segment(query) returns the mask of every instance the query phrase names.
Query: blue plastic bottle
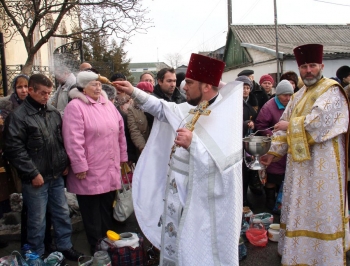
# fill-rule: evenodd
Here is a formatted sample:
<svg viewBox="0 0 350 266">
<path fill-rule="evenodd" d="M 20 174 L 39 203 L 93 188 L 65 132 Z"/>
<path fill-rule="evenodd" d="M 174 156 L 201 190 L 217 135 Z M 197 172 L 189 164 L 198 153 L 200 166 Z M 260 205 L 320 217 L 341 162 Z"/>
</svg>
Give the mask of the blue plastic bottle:
<svg viewBox="0 0 350 266">
<path fill-rule="evenodd" d="M 43 261 L 37 253 L 31 252 L 33 253 L 26 253 L 25 256 L 27 262 L 29 266 L 45 266 L 44 262 Z"/>
<path fill-rule="evenodd" d="M 26 253 L 31 253 L 31 246 L 28 244 L 24 244 L 22 248 L 21 249 L 24 256 Z"/>
</svg>

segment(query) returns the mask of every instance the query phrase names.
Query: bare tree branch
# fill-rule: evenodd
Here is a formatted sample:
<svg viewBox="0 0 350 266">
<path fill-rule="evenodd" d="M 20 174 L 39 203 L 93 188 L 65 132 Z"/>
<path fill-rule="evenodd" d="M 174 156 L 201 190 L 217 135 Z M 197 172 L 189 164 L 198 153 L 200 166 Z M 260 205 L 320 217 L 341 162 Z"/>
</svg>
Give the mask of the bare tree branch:
<svg viewBox="0 0 350 266">
<path fill-rule="evenodd" d="M 0 7 L 3 11 L 0 14 L 0 24 L 7 43 L 19 34 L 22 38 L 29 57 L 25 63 L 24 70 L 33 64 L 34 56 L 45 43 L 52 37 L 56 37 L 69 39 L 88 38 L 94 34 L 99 34 L 105 36 L 114 36 L 127 42 L 132 36 L 132 32 L 147 32 L 151 22 L 146 16 L 148 13 L 147 9 L 143 8 L 139 0 L 0 0 Z M 74 32 L 65 32 L 60 29 L 63 22 L 70 24 Z M 36 30 L 40 33 L 40 38 L 35 44 L 33 37 Z"/>
<path fill-rule="evenodd" d="M 183 64 L 183 60 L 181 54 L 177 53 L 169 53 L 171 54 L 167 54 L 164 56 L 166 61 L 171 67 L 176 68 Z"/>
</svg>

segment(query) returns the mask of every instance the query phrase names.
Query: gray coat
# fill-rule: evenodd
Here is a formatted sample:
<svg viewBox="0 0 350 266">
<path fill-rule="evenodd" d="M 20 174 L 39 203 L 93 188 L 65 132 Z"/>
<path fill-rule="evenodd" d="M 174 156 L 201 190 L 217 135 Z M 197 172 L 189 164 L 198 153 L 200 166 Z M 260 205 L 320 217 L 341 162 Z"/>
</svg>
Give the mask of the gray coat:
<svg viewBox="0 0 350 266">
<path fill-rule="evenodd" d="M 68 94 L 72 86 L 76 84 L 76 78 L 73 73 L 71 73 L 64 84 L 59 86 L 52 97 L 50 98 L 48 103 L 52 105 L 60 112 L 61 116 L 63 116 L 64 112 L 64 110 L 69 101 L 69 98 Z"/>
</svg>

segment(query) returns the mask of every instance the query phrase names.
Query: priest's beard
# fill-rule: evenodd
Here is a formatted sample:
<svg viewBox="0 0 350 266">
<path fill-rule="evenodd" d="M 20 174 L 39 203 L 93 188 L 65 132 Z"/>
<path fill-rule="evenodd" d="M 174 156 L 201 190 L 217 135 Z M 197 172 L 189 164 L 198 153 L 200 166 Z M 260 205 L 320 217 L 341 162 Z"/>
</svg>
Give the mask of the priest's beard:
<svg viewBox="0 0 350 266">
<path fill-rule="evenodd" d="M 202 100 L 202 92 L 201 83 L 199 83 L 198 89 L 199 93 L 198 96 L 193 98 L 187 99 L 187 103 L 193 106 L 197 106 Z"/>
<path fill-rule="evenodd" d="M 307 87 L 310 86 L 311 86 L 318 82 L 322 77 L 322 70 L 320 70 L 318 74 L 314 76 L 314 78 L 310 80 L 311 79 L 307 79 L 304 77 L 302 77 L 302 79 L 304 83 Z"/>
</svg>

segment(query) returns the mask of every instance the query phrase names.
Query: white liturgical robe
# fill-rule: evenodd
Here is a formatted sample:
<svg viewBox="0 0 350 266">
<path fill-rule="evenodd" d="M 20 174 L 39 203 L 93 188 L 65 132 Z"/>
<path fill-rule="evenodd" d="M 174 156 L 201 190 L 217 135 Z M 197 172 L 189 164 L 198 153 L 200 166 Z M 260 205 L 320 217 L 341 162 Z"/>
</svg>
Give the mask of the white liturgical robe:
<svg viewBox="0 0 350 266">
<path fill-rule="evenodd" d="M 143 233 L 157 248 L 161 249 L 161 265 L 179 265 L 183 266 L 208 265 L 238 265 L 238 244 L 240 233 L 242 210 L 242 107 L 243 90 L 241 82 L 231 82 L 221 89 L 217 98 L 207 109 L 212 111 L 209 116 L 201 116 L 196 123 L 191 144 L 188 150 L 178 147 L 170 161 L 170 152 L 176 136 L 176 130 L 182 127 L 192 119 L 193 115 L 188 113 L 194 107 L 186 103 L 180 104 L 170 103 L 151 96 L 135 88 L 132 96 L 144 111 L 151 113 L 155 118 L 151 134 L 145 148 L 140 157 L 135 170 L 133 180 L 133 196 L 135 213 Z"/>
</svg>

